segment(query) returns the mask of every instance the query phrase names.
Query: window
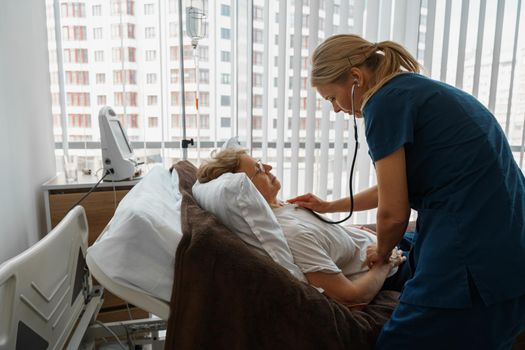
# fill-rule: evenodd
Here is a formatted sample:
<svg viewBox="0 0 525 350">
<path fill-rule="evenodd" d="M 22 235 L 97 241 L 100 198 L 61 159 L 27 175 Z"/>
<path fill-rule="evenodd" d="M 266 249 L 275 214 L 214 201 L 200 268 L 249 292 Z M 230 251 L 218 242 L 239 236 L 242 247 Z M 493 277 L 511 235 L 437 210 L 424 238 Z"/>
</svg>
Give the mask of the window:
<svg viewBox="0 0 525 350">
<path fill-rule="evenodd" d="M 86 49 L 73 49 L 65 48 L 63 52 L 64 62 L 69 63 L 88 63 L 88 50 Z"/>
<path fill-rule="evenodd" d="M 73 17 L 84 18 L 85 16 L 85 5 L 84 3 L 76 2 L 70 2 L 68 3 L 62 3 L 61 6 L 61 15 L 64 17 Z"/>
<path fill-rule="evenodd" d="M 171 104 L 172 106 L 179 105 L 179 93 L 177 92 L 171 92 Z"/>
<path fill-rule="evenodd" d="M 224 84 L 230 84 L 230 74 L 223 73 L 222 75 L 221 73 L 221 83 Z"/>
<path fill-rule="evenodd" d="M 224 62 L 230 62 L 230 52 L 228 51 L 221 51 L 221 61 Z"/>
<path fill-rule="evenodd" d="M 122 33 L 121 28 L 122 28 L 120 24 L 112 24 L 111 27 L 111 37 L 114 39 L 120 38 L 122 37 Z"/>
<path fill-rule="evenodd" d="M 83 128 L 87 128 L 91 127 L 91 119 L 89 114 L 68 114 L 68 126 L 72 127 Z"/>
<path fill-rule="evenodd" d="M 65 80 L 66 84 L 71 85 L 89 85 L 89 72 L 87 71 L 66 71 L 65 74 Z"/>
<path fill-rule="evenodd" d="M 263 43 L 263 34 L 262 30 L 257 29 L 253 29 L 253 42 L 256 43 Z"/>
<path fill-rule="evenodd" d="M 263 102 L 262 95 L 253 95 L 253 107 L 256 108 L 262 108 Z"/>
<path fill-rule="evenodd" d="M 131 39 L 134 39 L 135 37 L 135 25 L 130 23 L 128 23 L 127 26 L 127 31 L 128 35 L 127 37 Z"/>
<path fill-rule="evenodd" d="M 206 61 L 210 58 L 209 57 L 208 51 L 209 53 L 208 47 L 203 46 L 199 46 L 198 49 L 199 60 L 200 59 Z"/>
<path fill-rule="evenodd" d="M 254 6 L 253 9 L 253 19 L 256 20 L 263 20 L 263 8 L 258 6 Z"/>
<path fill-rule="evenodd" d="M 119 84 L 123 83 L 123 75 L 124 77 L 125 83 L 130 84 L 136 84 L 136 71 L 134 70 L 117 70 L 113 71 L 113 82 Z"/>
<path fill-rule="evenodd" d="M 221 95 L 221 106 L 230 106 L 230 96 L 225 95 Z"/>
<path fill-rule="evenodd" d="M 96 62 L 100 62 L 104 61 L 104 52 L 100 50 L 98 50 L 94 52 L 94 59 Z"/>
<path fill-rule="evenodd" d="M 93 31 L 93 38 L 96 39 L 102 39 L 102 28 L 94 28 Z"/>
<path fill-rule="evenodd" d="M 68 106 L 89 106 L 90 104 L 90 94 L 88 93 L 72 93 L 68 92 L 67 95 L 67 102 Z"/>
<path fill-rule="evenodd" d="M 131 128 L 133 129 L 138 128 L 138 115 L 136 114 L 127 114 L 127 118 L 125 118 L 123 114 L 118 114 L 117 116 L 122 125 L 126 128 Z"/>
<path fill-rule="evenodd" d="M 256 87 L 262 87 L 263 83 L 263 79 L 262 74 L 257 73 L 253 73 L 253 86 Z"/>
<path fill-rule="evenodd" d="M 148 38 L 154 38 L 155 36 L 155 27 L 146 27 L 145 30 L 145 37 Z"/>
<path fill-rule="evenodd" d="M 170 72 L 170 81 L 173 85 L 174 84 L 178 83 L 179 70 L 177 69 L 171 69 Z"/>
<path fill-rule="evenodd" d="M 224 39 L 229 40 L 230 38 L 230 29 L 226 28 L 221 28 L 221 38 Z"/>
<path fill-rule="evenodd" d="M 230 16 L 230 6 L 225 4 L 221 4 L 221 15 L 224 16 Z"/>
<path fill-rule="evenodd" d="M 149 95 L 151 96 L 147 96 L 147 105 L 150 106 L 156 106 L 157 104 L 158 99 L 156 95 Z"/>
<path fill-rule="evenodd" d="M 144 11 L 145 15 L 153 15 L 154 13 L 154 5 L 153 3 L 149 3 L 144 5 Z"/>
<path fill-rule="evenodd" d="M 200 69 L 199 72 L 199 82 L 205 84 L 209 84 L 209 70 L 207 69 Z"/>
<path fill-rule="evenodd" d="M 102 15 L 101 6 L 102 5 L 93 5 L 92 8 L 92 15 L 95 16 L 100 16 Z"/>
<path fill-rule="evenodd" d="M 254 51 L 253 54 L 253 64 L 256 65 L 262 65 L 263 63 L 263 56 L 261 52 Z"/>
<path fill-rule="evenodd" d="M 227 128 L 231 126 L 231 121 L 229 117 L 222 117 L 220 121 L 221 123 L 221 127 Z"/>
<path fill-rule="evenodd" d="M 146 80 L 147 84 L 155 84 L 157 81 L 157 77 L 156 73 L 148 73 L 146 76 Z"/>
<path fill-rule="evenodd" d="M 209 93 L 207 92 L 200 92 L 199 95 L 199 104 L 204 107 L 208 107 L 209 105 Z"/>
<path fill-rule="evenodd" d="M 148 117 L 148 127 L 151 128 L 157 128 L 158 126 L 158 117 Z"/>
<path fill-rule="evenodd" d="M 105 83 L 105 74 L 103 73 L 97 73 L 96 76 L 96 82 L 97 84 L 101 84 Z"/>
<path fill-rule="evenodd" d="M 97 105 L 99 106 L 103 106 L 107 104 L 107 99 L 105 95 L 101 95 L 97 96 Z"/>
<path fill-rule="evenodd" d="M 123 92 L 116 92 L 114 95 L 114 104 L 117 106 L 123 106 L 124 104 L 124 97 L 126 97 L 126 105 L 129 106 L 137 106 L 137 93 L 135 92 L 126 92 L 126 95 L 123 94 Z"/>
<path fill-rule="evenodd" d="M 146 62 L 147 61 L 152 61 L 156 59 L 156 51 L 154 50 L 146 50 L 145 55 Z"/>
</svg>

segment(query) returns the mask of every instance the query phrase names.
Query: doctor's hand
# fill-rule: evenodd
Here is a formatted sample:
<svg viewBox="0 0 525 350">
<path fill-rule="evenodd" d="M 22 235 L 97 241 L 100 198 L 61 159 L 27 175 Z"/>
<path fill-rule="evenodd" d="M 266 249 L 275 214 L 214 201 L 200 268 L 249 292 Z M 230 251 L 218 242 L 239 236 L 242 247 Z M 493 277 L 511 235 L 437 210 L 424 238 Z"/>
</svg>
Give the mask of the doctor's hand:
<svg viewBox="0 0 525 350">
<path fill-rule="evenodd" d="M 287 200 L 287 202 L 315 211 L 319 213 L 325 213 L 329 211 L 330 207 L 330 202 L 325 201 L 316 196 L 311 193 L 308 193 L 303 195 L 293 198 Z"/>
<path fill-rule="evenodd" d="M 375 264 L 382 264 L 391 262 L 390 259 L 392 255 L 393 254 L 380 254 L 377 249 L 377 245 L 371 245 L 367 247 L 365 264 L 370 268 Z"/>
</svg>

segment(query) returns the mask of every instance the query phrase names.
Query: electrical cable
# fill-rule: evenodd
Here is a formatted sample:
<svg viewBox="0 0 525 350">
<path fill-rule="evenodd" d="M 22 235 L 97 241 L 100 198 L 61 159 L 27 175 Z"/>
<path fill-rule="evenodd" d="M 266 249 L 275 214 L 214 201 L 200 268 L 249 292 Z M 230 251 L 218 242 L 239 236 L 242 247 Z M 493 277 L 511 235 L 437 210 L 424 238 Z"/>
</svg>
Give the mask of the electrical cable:
<svg viewBox="0 0 525 350">
<path fill-rule="evenodd" d="M 129 350 L 127 349 L 129 348 L 125 347 L 116 334 L 116 333 L 103 323 L 101 321 L 97 320 L 96 319 L 95 323 L 101 326 L 106 329 L 109 333 L 111 333 L 121 348 L 125 350 Z"/>
<path fill-rule="evenodd" d="M 307 209 L 315 216 L 322 221 L 329 224 L 339 224 L 346 221 L 352 217 L 354 206 L 353 191 L 352 187 L 354 170 L 357 153 L 359 146 L 357 125 L 355 113 L 355 86 L 356 82 L 355 80 L 351 90 L 352 106 L 352 112 L 354 123 L 354 135 L 356 146 L 355 148 L 350 171 L 349 183 L 350 199 L 350 211 L 348 215 L 344 218 L 337 221 L 333 221 L 326 218 L 317 213 L 310 209 Z"/>
<path fill-rule="evenodd" d="M 71 211 L 72 209 L 78 205 L 90 194 L 95 190 L 105 177 L 110 174 L 114 172 L 113 169 L 110 169 L 106 171 L 106 172 L 92 188 L 81 198 L 72 206 L 69 208 L 67 212 Z"/>
</svg>

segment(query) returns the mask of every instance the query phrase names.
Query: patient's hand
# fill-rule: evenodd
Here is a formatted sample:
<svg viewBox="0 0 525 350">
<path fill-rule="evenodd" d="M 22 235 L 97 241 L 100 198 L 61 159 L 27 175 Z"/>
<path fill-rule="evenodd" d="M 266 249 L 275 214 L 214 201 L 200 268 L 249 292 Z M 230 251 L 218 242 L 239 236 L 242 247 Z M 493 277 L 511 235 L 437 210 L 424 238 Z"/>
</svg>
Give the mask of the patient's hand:
<svg viewBox="0 0 525 350">
<path fill-rule="evenodd" d="M 368 265 L 369 268 L 372 268 L 373 265 L 377 263 L 389 263 L 393 267 L 401 265 L 406 259 L 406 257 L 402 255 L 402 251 L 396 248 L 394 248 L 389 256 L 380 256 L 377 250 L 377 245 L 373 244 L 367 247 L 366 253 L 367 257 L 364 265 Z"/>
<path fill-rule="evenodd" d="M 320 213 L 324 213 L 328 212 L 329 208 L 329 202 L 323 200 L 311 193 L 309 193 L 293 198 L 287 200 L 287 202 L 315 211 Z"/>
<path fill-rule="evenodd" d="M 406 262 L 406 257 L 401 253 L 403 253 L 402 250 L 395 248 L 394 248 L 390 257 L 389 261 L 392 265 L 393 267 L 401 265 L 405 260 Z"/>
</svg>

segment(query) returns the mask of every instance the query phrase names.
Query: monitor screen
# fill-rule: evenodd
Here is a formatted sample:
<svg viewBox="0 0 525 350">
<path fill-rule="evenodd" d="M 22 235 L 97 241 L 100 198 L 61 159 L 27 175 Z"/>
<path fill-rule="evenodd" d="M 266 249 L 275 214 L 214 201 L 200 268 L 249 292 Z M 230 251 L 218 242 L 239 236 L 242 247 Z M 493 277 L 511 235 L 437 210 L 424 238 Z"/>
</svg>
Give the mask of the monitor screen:
<svg viewBox="0 0 525 350">
<path fill-rule="evenodd" d="M 109 124 L 117 143 L 120 150 L 123 155 L 128 155 L 128 154 L 132 153 L 132 149 L 128 143 L 123 130 L 118 120 L 109 120 Z"/>
</svg>

